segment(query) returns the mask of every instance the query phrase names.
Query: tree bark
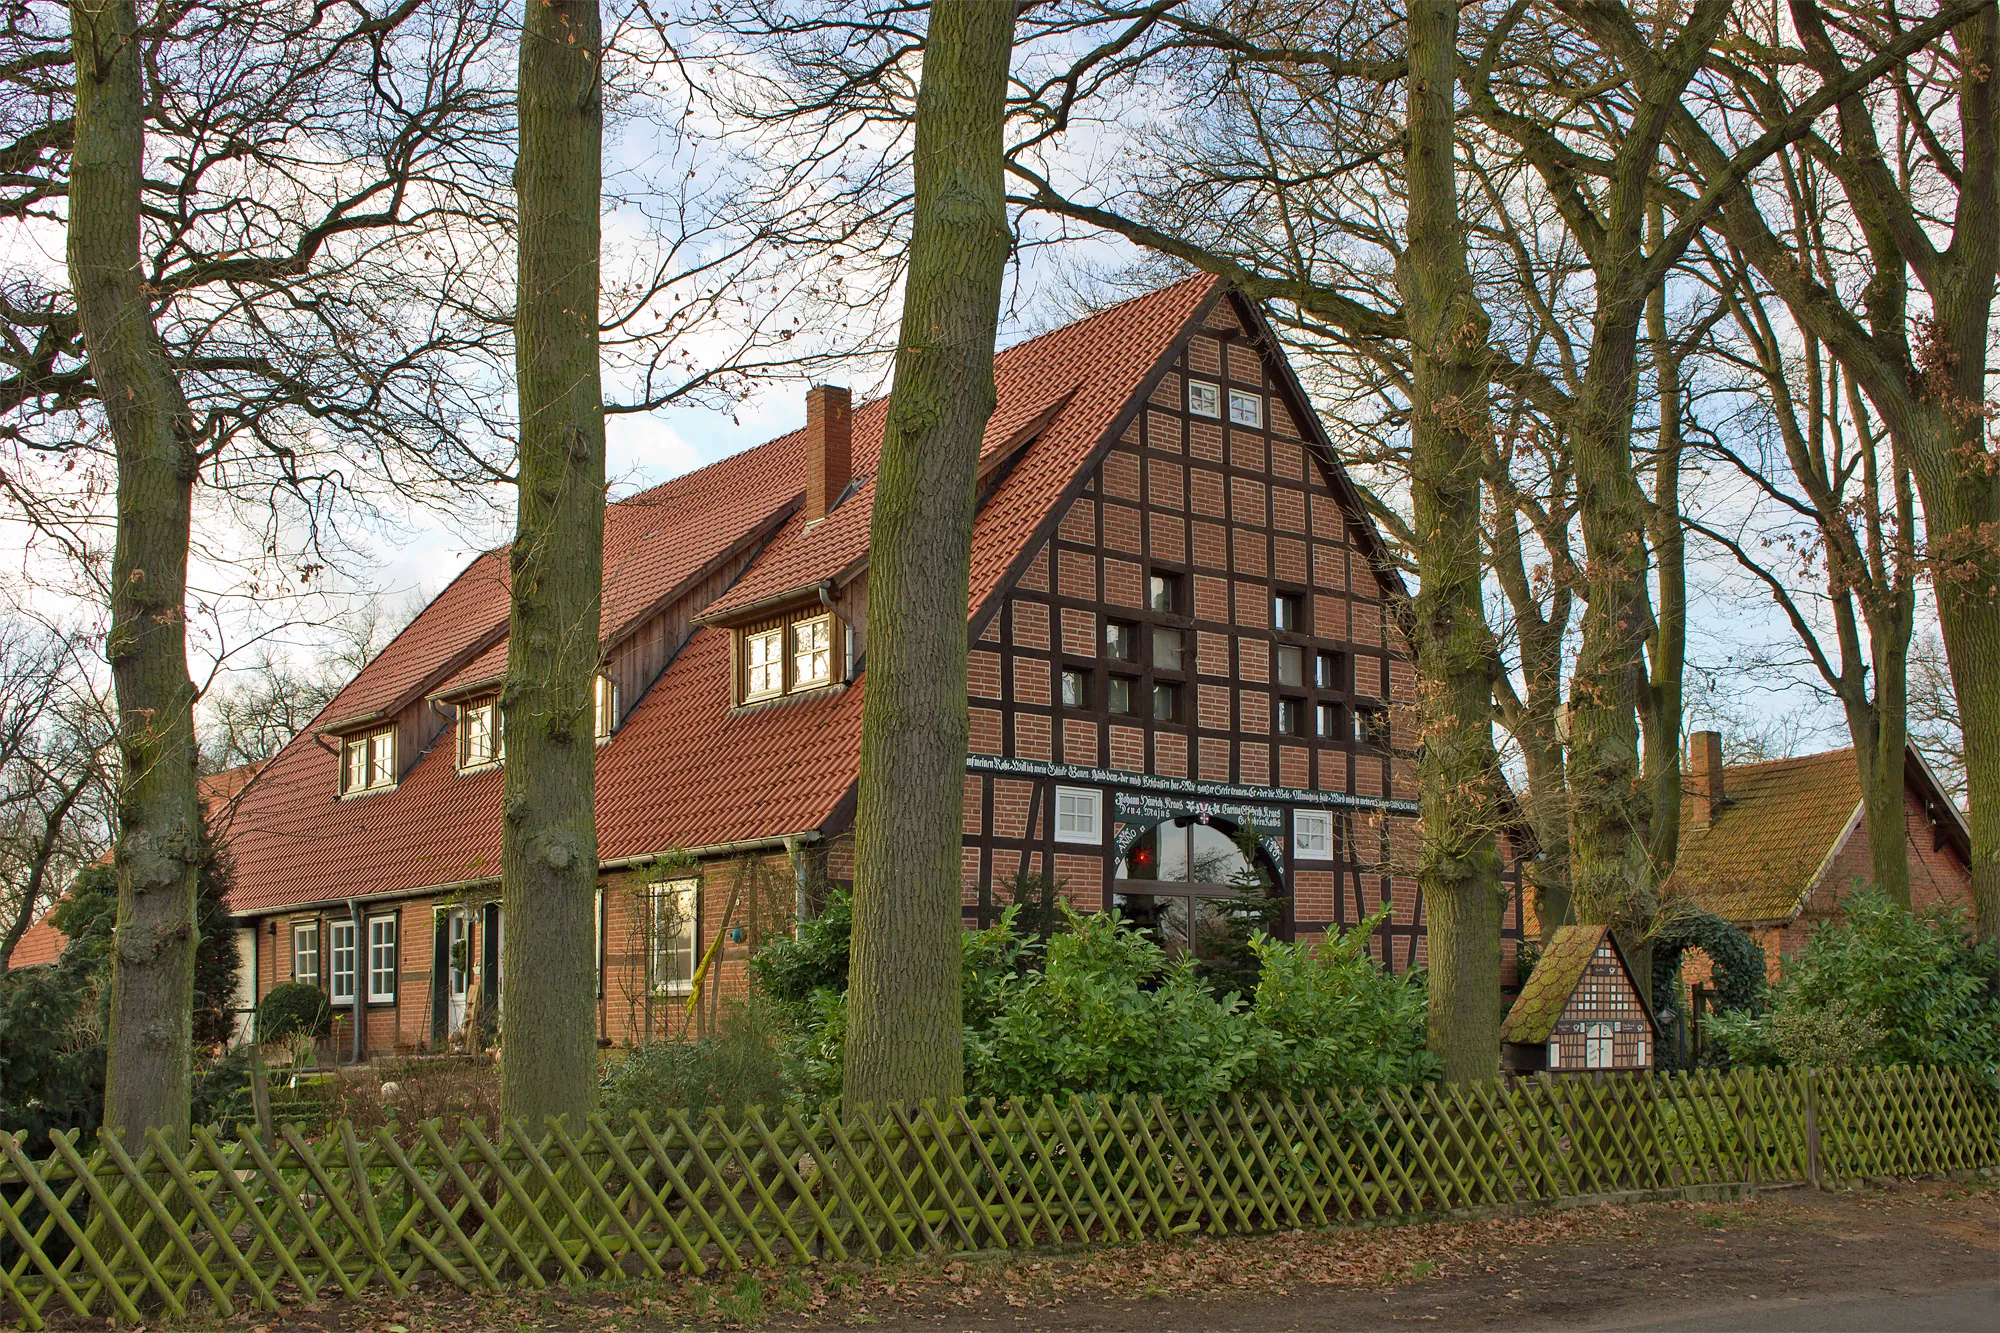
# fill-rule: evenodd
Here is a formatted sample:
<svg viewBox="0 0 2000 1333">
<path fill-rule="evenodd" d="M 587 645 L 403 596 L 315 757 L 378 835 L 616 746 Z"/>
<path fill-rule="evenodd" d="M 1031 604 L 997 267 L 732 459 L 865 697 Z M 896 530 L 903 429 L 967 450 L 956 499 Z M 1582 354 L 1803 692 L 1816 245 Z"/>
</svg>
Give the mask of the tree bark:
<svg viewBox="0 0 2000 1333">
<path fill-rule="evenodd" d="M 969 563 L 978 450 L 996 398 L 992 365 L 1001 289 L 1010 243 L 1003 188 L 1003 130 L 1014 8 L 997 0 L 938 0 L 931 9 L 916 120 L 914 223 L 894 386 L 874 492 L 868 598 L 870 632 L 857 810 L 850 1005 L 843 1092 L 850 1105 L 956 1097 L 963 1088 L 960 953 L 961 802 L 969 723 L 966 687 Z"/>
<path fill-rule="evenodd" d="M 1472 287 L 1457 200 L 1455 130 L 1457 8 L 1452 0 L 1415 0 L 1410 9 L 1406 177 L 1409 203 L 1407 249 L 1397 274 L 1412 333 L 1412 505 L 1419 577 L 1413 641 L 1418 679 L 1420 729 L 1419 792 L 1422 826 L 1417 880 L 1428 916 L 1429 1044 L 1451 1082 L 1493 1079 L 1499 1062 L 1500 932 L 1505 899 L 1496 844 L 1496 758 L 1493 742 L 1492 638 L 1484 617 L 1481 488 L 1491 426 L 1487 401 L 1489 320 Z"/>
<path fill-rule="evenodd" d="M 196 456 L 191 416 L 154 325 L 139 260 L 144 108 L 134 11 L 130 0 L 75 0 L 70 9 L 76 87 L 75 142 L 69 191 L 68 264 L 85 341 L 117 456 L 117 525 L 112 567 L 112 617 L 107 649 L 117 699 L 121 763 L 116 860 L 119 890 L 110 999 L 105 1126 L 127 1137 L 155 1127 L 179 1144 L 189 1127 L 196 882 L 201 842 L 192 708 L 195 696 L 186 661 L 185 594 Z"/>
<path fill-rule="evenodd" d="M 1648 299 L 1648 332 L 1656 378 L 1658 428 L 1649 532 L 1657 569 L 1658 611 L 1649 644 L 1643 767 L 1650 799 L 1649 858 L 1657 882 L 1665 882 L 1677 858 L 1682 792 L 1681 749 L 1686 653 L 1686 560 L 1679 485 L 1684 443 L 1682 423 L 1683 392 L 1680 355 L 1667 331 L 1664 285 L 1655 287 Z M 1652 214 L 1655 235 L 1664 229 L 1658 208 Z"/>
<path fill-rule="evenodd" d="M 503 969 L 510 988 L 503 1026 L 502 1111 L 531 1125 L 561 1114 L 580 1121 L 595 1097 L 594 907 L 599 858 L 594 813 L 594 683 L 599 664 L 605 459 L 598 337 L 602 105 L 600 81 L 601 23 L 597 0 L 526 0 L 519 60 L 519 243 L 516 339 L 521 428 L 516 537 L 510 555 L 511 593 L 508 663 L 502 697 L 506 749 L 502 859 Z"/>
</svg>

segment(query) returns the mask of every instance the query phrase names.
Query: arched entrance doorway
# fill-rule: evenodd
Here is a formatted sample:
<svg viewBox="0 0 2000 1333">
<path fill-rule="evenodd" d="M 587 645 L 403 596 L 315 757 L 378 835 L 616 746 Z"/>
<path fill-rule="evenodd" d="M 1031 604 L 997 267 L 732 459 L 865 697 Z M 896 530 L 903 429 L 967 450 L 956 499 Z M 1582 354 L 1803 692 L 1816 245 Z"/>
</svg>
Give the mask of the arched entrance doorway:
<svg viewBox="0 0 2000 1333">
<path fill-rule="evenodd" d="M 1181 815 L 1162 820 L 1138 836 L 1117 863 L 1112 906 L 1127 920 L 1153 935 L 1169 955 L 1211 960 L 1225 957 L 1245 898 L 1268 896 L 1279 881 L 1262 852 L 1230 822 L 1196 815 Z"/>
</svg>

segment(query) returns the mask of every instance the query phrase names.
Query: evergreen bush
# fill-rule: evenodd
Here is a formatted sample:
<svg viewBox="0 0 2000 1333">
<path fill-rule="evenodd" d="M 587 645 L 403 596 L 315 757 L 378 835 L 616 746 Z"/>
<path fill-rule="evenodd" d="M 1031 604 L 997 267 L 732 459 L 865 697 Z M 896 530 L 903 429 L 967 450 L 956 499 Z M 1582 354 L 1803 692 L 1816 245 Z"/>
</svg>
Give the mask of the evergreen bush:
<svg viewBox="0 0 2000 1333">
<path fill-rule="evenodd" d="M 328 999 L 316 986 L 299 982 L 287 982 L 275 986 L 258 1005 L 256 1017 L 257 1040 L 267 1043 L 283 1041 L 294 1036 L 304 1036 L 316 1039 L 325 1037 L 331 1031 L 332 1011 Z"/>
</svg>

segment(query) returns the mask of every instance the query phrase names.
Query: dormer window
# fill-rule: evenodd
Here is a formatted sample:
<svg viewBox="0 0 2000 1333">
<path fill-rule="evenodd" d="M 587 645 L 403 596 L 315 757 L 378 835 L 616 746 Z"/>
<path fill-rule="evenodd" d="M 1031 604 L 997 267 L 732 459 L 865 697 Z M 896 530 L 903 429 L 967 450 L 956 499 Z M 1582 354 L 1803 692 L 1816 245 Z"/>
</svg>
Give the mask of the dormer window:
<svg viewBox="0 0 2000 1333">
<path fill-rule="evenodd" d="M 800 690 L 830 684 L 832 679 L 832 628 L 830 616 L 822 616 L 809 620 L 795 623 L 790 627 L 792 664 L 792 690 Z"/>
<path fill-rule="evenodd" d="M 342 795 L 354 795 L 393 788 L 397 781 L 395 731 L 392 727 L 346 738 L 343 744 Z"/>
<path fill-rule="evenodd" d="M 607 676 L 599 675 L 595 679 L 594 700 L 594 735 L 599 743 L 609 739 L 618 722 L 618 690 L 615 682 Z"/>
<path fill-rule="evenodd" d="M 747 704 L 834 686 L 843 679 L 846 654 L 841 645 L 841 628 L 833 614 L 822 612 L 741 630 L 738 635 L 740 670 L 736 702 Z"/>
<path fill-rule="evenodd" d="M 459 714 L 459 767 L 463 772 L 492 766 L 502 760 L 504 751 L 497 696 L 489 696 L 461 706 Z"/>
</svg>

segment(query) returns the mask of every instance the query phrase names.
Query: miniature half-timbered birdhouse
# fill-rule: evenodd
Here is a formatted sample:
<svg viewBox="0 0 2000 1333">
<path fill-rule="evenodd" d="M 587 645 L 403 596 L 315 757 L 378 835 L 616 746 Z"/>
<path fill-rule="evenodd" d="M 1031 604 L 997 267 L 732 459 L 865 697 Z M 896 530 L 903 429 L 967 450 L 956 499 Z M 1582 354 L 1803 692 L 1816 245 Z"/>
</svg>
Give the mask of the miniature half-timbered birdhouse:
<svg viewBox="0 0 2000 1333">
<path fill-rule="evenodd" d="M 1608 926 L 1569 925 L 1555 931 L 1501 1027 L 1502 1067 L 1509 1073 L 1548 1071 L 1563 1073 L 1602 1070 L 1645 1070 L 1653 1067 L 1659 1032 L 1657 1020 L 1635 983 L 1624 956 Z"/>
</svg>

